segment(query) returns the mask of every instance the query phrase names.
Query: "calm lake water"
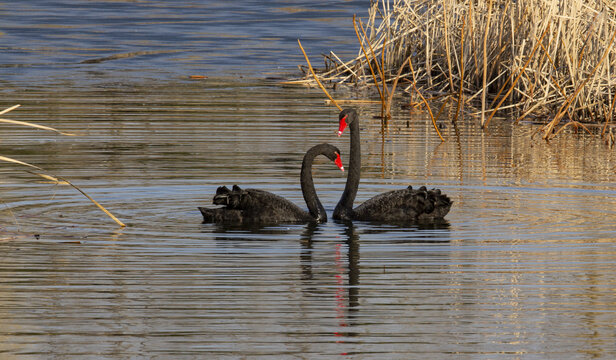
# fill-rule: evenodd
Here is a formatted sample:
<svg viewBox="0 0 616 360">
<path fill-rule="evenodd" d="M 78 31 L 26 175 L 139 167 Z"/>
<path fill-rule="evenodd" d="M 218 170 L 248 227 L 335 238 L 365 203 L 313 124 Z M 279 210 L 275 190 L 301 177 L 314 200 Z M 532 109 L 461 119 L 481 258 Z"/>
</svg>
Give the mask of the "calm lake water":
<svg viewBox="0 0 616 360">
<path fill-rule="evenodd" d="M 397 109 L 386 127 L 376 118 L 378 107 L 361 106 L 363 165 L 357 204 L 381 192 L 411 185 L 439 186 L 455 203 L 443 226 L 403 227 L 361 222 L 274 226 L 248 230 L 202 223 L 197 206 L 209 205 L 216 186 L 236 184 L 270 190 L 304 207 L 298 180 L 303 152 L 316 143 L 329 142 L 341 148 L 344 164 L 348 163 L 348 135 L 337 138 L 337 109 L 325 105 L 320 90 L 283 86 L 274 78 L 297 75 L 297 65 L 303 62 L 295 40 L 299 37 L 313 56 L 333 49 L 347 55 L 357 51 L 350 16 L 367 13 L 367 1 L 321 2 L 275 1 L 265 5 L 253 1 L 184 3 L 111 1 L 12 2 L 0 2 L 3 20 L 0 26 L 2 107 L 23 104 L 4 118 L 40 123 L 81 135 L 70 137 L 1 123 L 0 154 L 36 164 L 77 184 L 129 226 L 120 228 L 73 188 L 52 184 L 5 162 L 0 165 L 0 359 L 75 358 L 271 359 L 276 358 L 438 359 L 442 358 L 513 359 L 613 358 L 616 354 L 616 154 L 595 135 L 564 133 L 549 144 L 531 136 L 537 127 L 531 124 L 512 125 L 510 120 L 494 120 L 487 133 L 468 115 L 455 130 L 443 115 L 445 143 L 440 142 L 424 112 Z M 315 166 L 316 189 L 330 215 L 344 187 L 345 175 L 323 158 Z M 189 75 L 207 75 L 207 79 L 189 81 Z M 338 91 L 335 98 L 350 98 L 353 94 Z"/>
</svg>

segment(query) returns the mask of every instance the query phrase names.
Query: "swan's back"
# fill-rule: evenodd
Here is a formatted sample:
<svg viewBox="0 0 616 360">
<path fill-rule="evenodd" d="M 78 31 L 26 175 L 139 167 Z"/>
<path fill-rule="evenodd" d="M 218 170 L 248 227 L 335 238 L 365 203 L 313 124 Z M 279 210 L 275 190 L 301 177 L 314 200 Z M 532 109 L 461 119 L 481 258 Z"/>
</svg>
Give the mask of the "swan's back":
<svg viewBox="0 0 616 360">
<path fill-rule="evenodd" d="M 410 186 L 405 189 L 390 191 L 376 196 L 366 201 L 353 210 L 354 215 L 353 218 L 359 220 L 385 222 L 423 222 L 439 220 L 445 217 L 451 208 L 452 202 L 447 195 L 442 194 L 439 189 L 428 190 L 423 186 L 416 190 Z"/>
<path fill-rule="evenodd" d="M 203 208 L 199 208 L 204 218 L 204 222 L 229 223 L 233 223 L 237 224 L 244 223 L 274 224 L 278 223 L 297 222 L 313 220 L 309 213 L 303 210 L 293 203 L 287 200 L 282 197 L 266 191 L 257 189 L 242 189 L 235 184 L 232 191 L 224 186 L 218 188 L 214 197 L 213 203 L 217 205 L 223 205 L 224 207 L 212 209 Z"/>
</svg>

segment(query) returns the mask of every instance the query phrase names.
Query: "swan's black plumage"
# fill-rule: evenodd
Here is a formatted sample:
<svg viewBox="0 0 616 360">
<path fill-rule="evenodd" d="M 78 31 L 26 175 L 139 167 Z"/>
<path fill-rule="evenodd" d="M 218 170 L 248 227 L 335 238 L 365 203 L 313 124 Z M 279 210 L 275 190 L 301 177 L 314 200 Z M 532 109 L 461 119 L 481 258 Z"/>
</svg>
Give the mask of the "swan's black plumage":
<svg viewBox="0 0 616 360">
<path fill-rule="evenodd" d="M 345 109 L 339 113 L 339 136 L 348 125 L 351 134 L 350 149 L 350 161 L 345 189 L 333 213 L 333 218 L 339 220 L 357 220 L 398 223 L 405 222 L 431 222 L 440 220 L 449 212 L 452 202 L 447 195 L 441 193 L 439 189 L 428 190 L 425 186 L 415 189 L 410 186 L 405 189 L 391 191 L 375 196 L 353 209 L 353 205 L 359 186 L 361 163 L 361 151 L 359 129 L 359 118 L 356 111 L 352 109 Z"/>
<path fill-rule="evenodd" d="M 321 144 L 313 147 L 305 154 L 300 175 L 300 181 L 303 195 L 308 207 L 308 212 L 282 197 L 263 190 L 247 188 L 243 189 L 236 185 L 230 190 L 225 186 L 219 187 L 213 199 L 214 204 L 224 206 L 219 208 L 208 208 L 198 207 L 202 214 L 204 223 L 256 224 L 269 224 L 299 222 L 327 222 L 327 216 L 324 208 L 317 196 L 312 177 L 312 164 L 316 156 L 324 155 L 334 162 L 343 170 L 340 158 L 340 151 L 335 146 L 328 144 Z"/>
</svg>

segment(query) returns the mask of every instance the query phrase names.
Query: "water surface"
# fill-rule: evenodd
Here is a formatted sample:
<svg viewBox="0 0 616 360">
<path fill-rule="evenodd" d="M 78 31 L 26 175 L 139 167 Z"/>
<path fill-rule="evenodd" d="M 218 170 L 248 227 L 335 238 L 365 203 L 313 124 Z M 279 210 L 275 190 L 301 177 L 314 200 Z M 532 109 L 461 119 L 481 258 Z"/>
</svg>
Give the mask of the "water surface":
<svg viewBox="0 0 616 360">
<path fill-rule="evenodd" d="M 352 15 L 367 16 L 369 3 L 356 0 L 332 1 L 277 0 L 264 2 L 247 0 L 227 2 L 217 1 L 128 1 L 124 0 L 82 1 L 68 0 L 48 1 L 35 0 L 31 1 L 0 1 L 0 49 L 3 55 L 0 64 L 1 81 L 28 86 L 51 83 L 57 86 L 73 87 L 90 86 L 113 81 L 130 83 L 134 81 L 174 79 L 191 75 L 211 76 L 223 73 L 239 76 L 255 76 L 289 74 L 297 71 L 297 66 L 305 61 L 296 41 L 300 38 L 306 50 L 317 64 L 322 63 L 320 54 L 333 50 L 341 57 L 357 52 L 357 42 L 352 25 Z"/>
</svg>

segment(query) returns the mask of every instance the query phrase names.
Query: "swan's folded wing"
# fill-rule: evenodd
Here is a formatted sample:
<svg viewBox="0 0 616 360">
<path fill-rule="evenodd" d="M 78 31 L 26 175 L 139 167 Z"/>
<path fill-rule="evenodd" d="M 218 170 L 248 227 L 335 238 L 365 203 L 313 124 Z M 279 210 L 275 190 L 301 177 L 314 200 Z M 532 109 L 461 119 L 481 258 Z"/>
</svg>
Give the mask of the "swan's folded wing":
<svg viewBox="0 0 616 360">
<path fill-rule="evenodd" d="M 358 220 L 390 222 L 406 222 L 427 221 L 441 219 L 448 213 L 451 206 L 451 201 L 447 196 L 440 193 L 440 190 L 426 190 L 425 186 L 415 190 L 410 187 L 405 189 L 390 191 L 376 196 L 366 201 L 354 209 L 354 218 Z"/>
<path fill-rule="evenodd" d="M 311 220 L 312 218 L 308 212 L 300 208 L 292 202 L 282 197 L 267 191 L 256 189 L 244 189 L 239 208 L 243 210 L 245 217 L 252 218 L 255 222 L 270 223 L 274 223 L 300 221 Z"/>
</svg>

